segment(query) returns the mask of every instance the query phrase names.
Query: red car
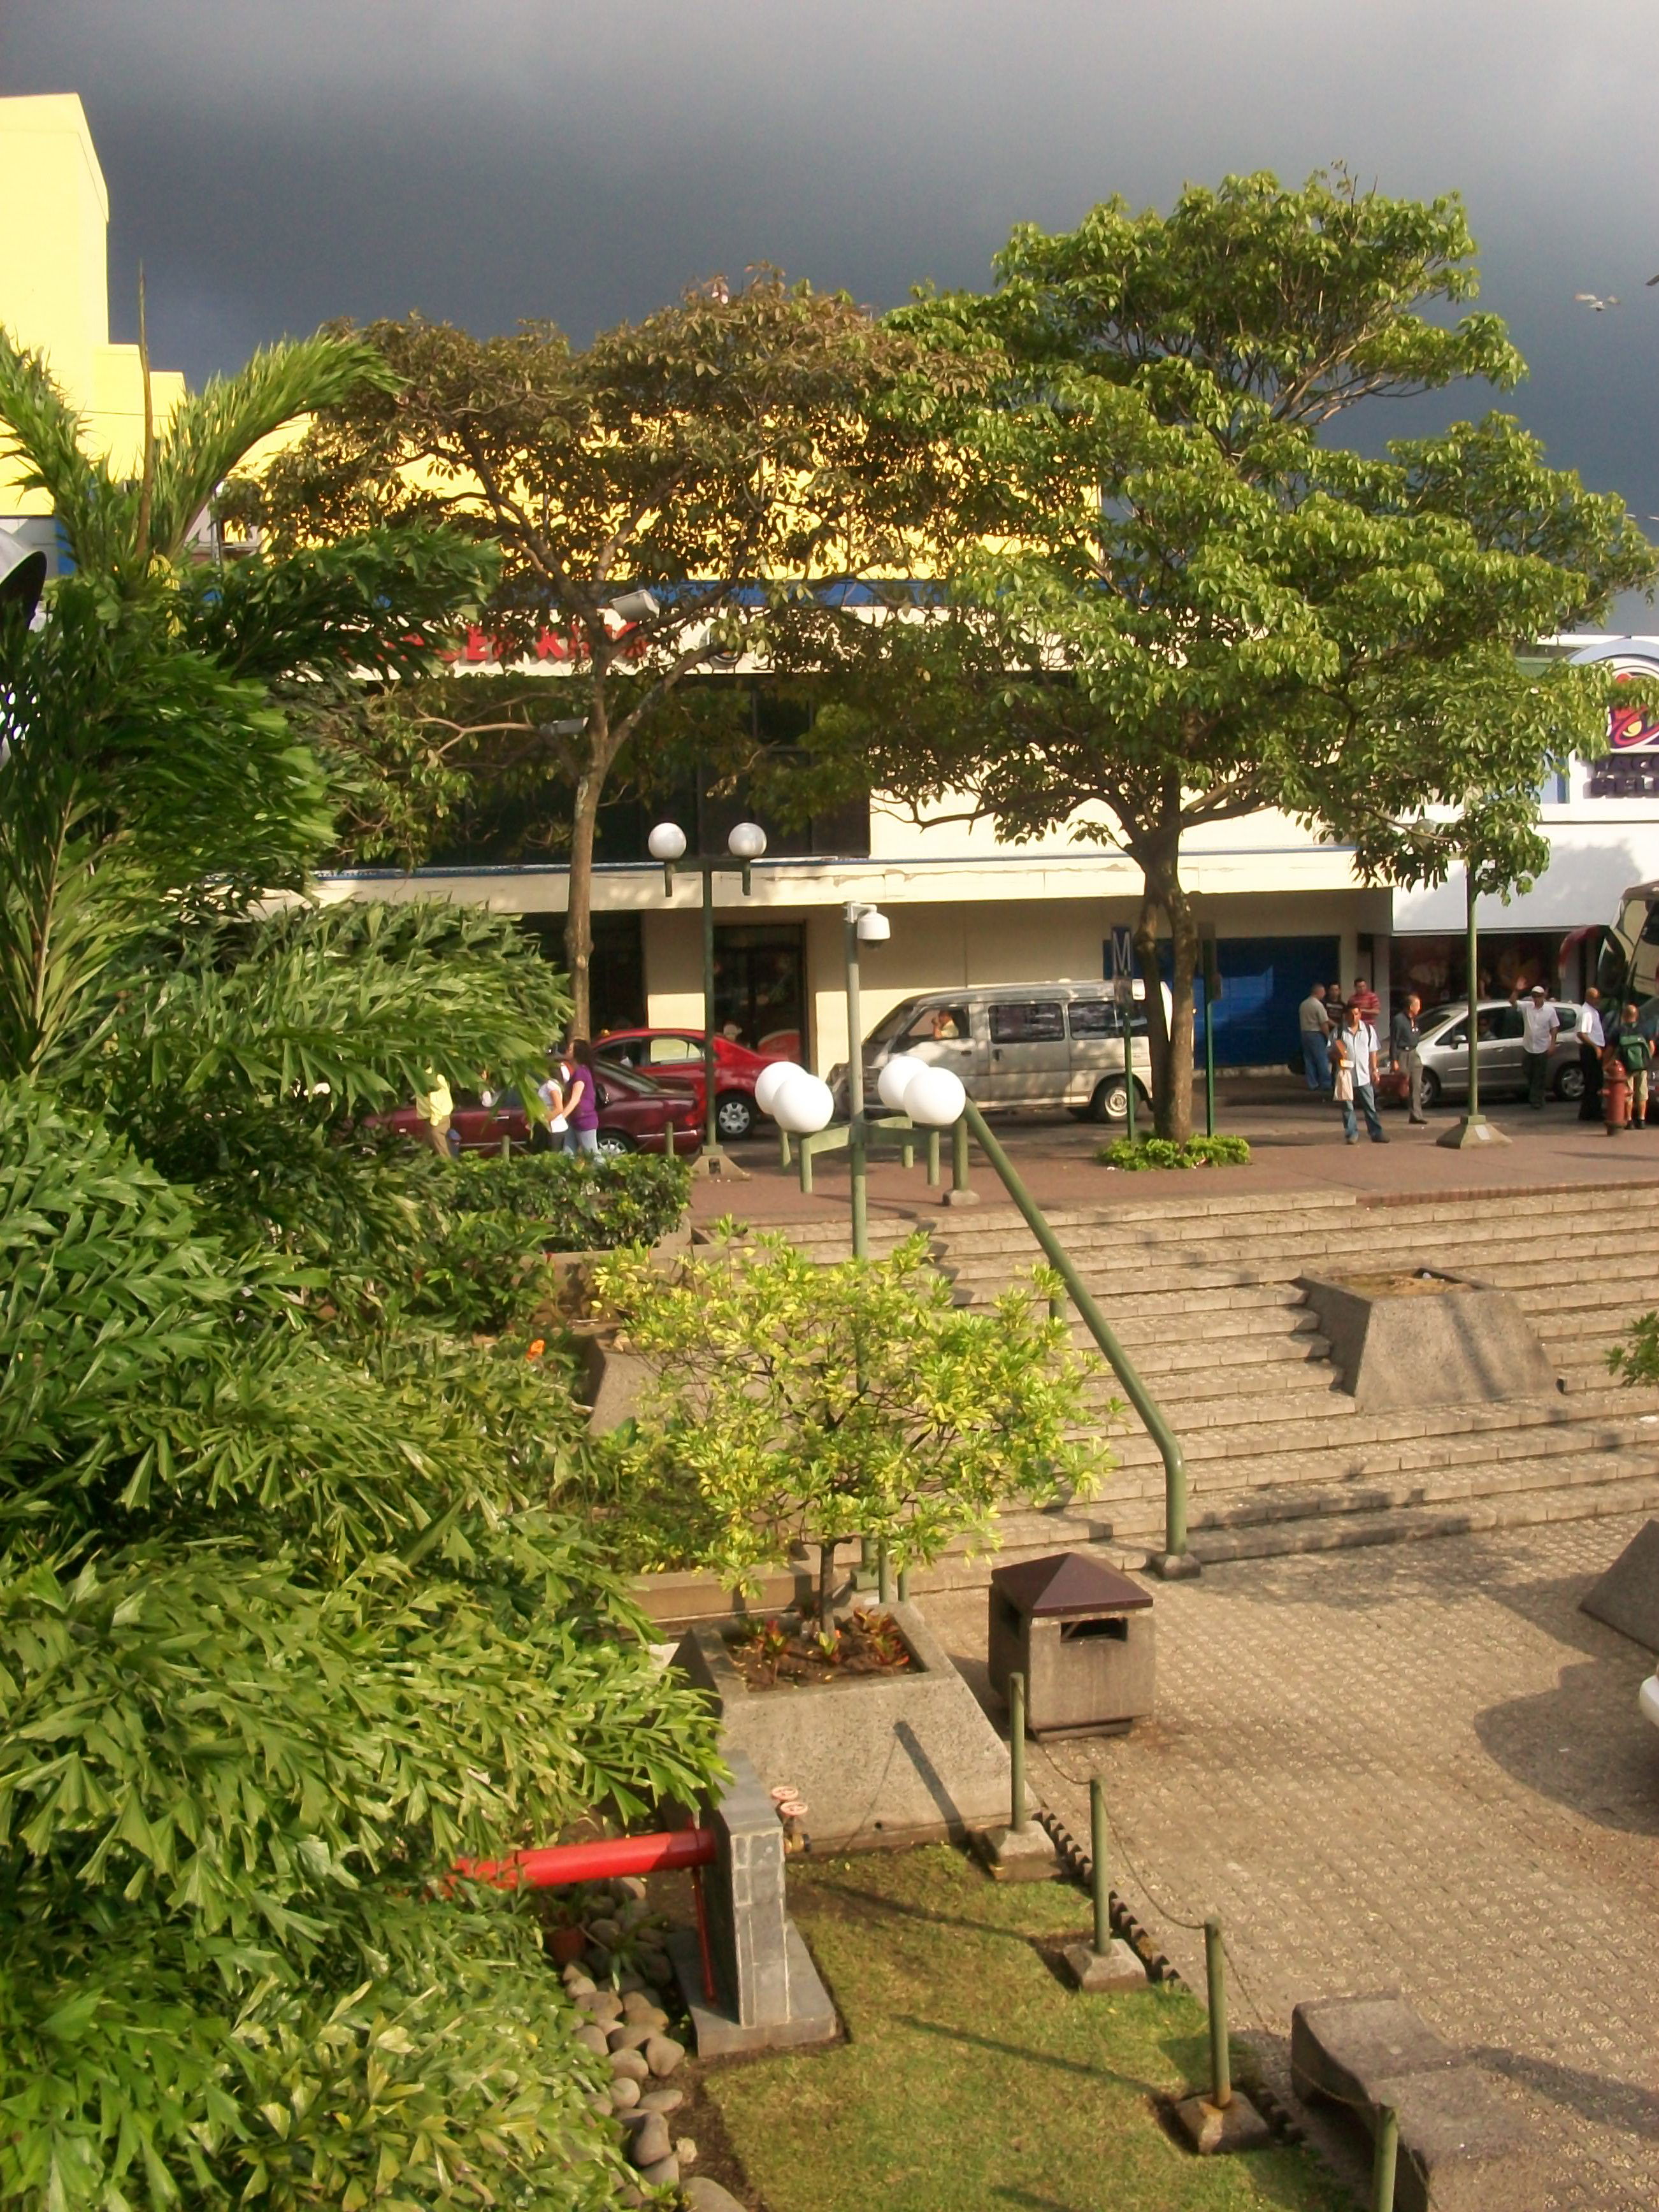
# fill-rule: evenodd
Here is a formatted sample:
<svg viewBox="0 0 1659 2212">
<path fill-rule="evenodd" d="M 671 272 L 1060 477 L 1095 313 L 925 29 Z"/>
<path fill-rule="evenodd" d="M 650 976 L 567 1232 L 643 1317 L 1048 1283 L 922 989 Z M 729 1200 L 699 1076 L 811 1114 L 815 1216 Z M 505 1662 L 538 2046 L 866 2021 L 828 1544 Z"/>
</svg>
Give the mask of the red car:
<svg viewBox="0 0 1659 2212">
<path fill-rule="evenodd" d="M 620 1066 L 597 1070 L 598 1147 L 601 1154 L 615 1155 L 636 1151 L 696 1153 L 702 1144 L 701 1085 L 695 1093 L 685 1083 L 661 1084 Z M 530 1142 L 531 1125 L 518 1091 L 507 1089 L 486 1105 L 477 1093 L 455 1092 L 451 1136 L 463 1152 L 498 1151 L 505 1139 L 512 1149 L 524 1149 Z M 368 1119 L 369 1126 L 392 1128 L 418 1142 L 427 1142 L 422 1121 L 413 1103 Z"/>
<path fill-rule="evenodd" d="M 715 1037 L 716 1133 L 722 1140 L 738 1140 L 750 1135 L 762 1117 L 754 1100 L 755 1084 L 765 1067 L 777 1060 L 797 1056 L 799 1039 L 793 1031 L 767 1038 L 767 1050 L 755 1050 L 722 1035 Z M 693 1085 L 701 1115 L 703 1092 L 703 1036 L 701 1030 L 646 1028 L 612 1032 L 596 1041 L 595 1049 L 606 1060 L 654 1077 L 671 1074 L 675 1083 Z"/>
</svg>

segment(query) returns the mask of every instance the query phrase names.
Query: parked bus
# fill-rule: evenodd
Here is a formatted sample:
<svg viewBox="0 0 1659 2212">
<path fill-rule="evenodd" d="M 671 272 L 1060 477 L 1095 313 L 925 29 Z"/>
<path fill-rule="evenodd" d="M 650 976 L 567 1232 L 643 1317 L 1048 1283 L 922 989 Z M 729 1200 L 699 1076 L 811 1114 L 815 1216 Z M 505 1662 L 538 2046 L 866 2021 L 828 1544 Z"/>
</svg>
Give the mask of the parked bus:
<svg viewBox="0 0 1659 2212">
<path fill-rule="evenodd" d="M 1644 1029 L 1650 1027 L 1646 1017 L 1649 1001 L 1659 997 L 1659 880 L 1630 886 L 1622 893 L 1617 916 L 1605 936 L 1600 955 L 1596 979 L 1606 1008 L 1620 1010 L 1631 1000 L 1644 1007 Z"/>
</svg>

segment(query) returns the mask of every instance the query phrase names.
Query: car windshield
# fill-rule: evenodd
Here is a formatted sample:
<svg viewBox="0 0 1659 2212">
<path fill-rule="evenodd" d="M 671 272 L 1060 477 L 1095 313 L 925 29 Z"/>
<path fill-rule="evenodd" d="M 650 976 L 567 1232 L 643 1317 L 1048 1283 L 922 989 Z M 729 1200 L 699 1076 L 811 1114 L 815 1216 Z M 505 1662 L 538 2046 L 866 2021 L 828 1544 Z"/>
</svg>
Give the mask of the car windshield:
<svg viewBox="0 0 1659 2212">
<path fill-rule="evenodd" d="M 914 996 L 902 1001 L 878 1021 L 866 1036 L 866 1050 L 880 1048 L 890 1043 L 908 1027 L 920 1000 Z"/>
</svg>

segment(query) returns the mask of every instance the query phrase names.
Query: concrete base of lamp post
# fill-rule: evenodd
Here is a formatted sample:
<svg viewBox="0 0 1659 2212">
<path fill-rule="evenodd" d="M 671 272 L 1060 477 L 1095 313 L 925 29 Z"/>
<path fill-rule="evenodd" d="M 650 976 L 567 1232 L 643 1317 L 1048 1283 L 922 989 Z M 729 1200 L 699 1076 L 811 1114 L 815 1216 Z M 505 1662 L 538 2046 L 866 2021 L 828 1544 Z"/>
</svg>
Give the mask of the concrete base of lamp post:
<svg viewBox="0 0 1659 2212">
<path fill-rule="evenodd" d="M 1113 1939 L 1105 1953 L 1097 1952 L 1090 1942 L 1079 1942 L 1066 1946 L 1062 1955 L 1078 1989 L 1084 1993 L 1101 1993 L 1146 1988 L 1147 1980 L 1145 1966 L 1133 1948 L 1121 1939 Z"/>
<path fill-rule="evenodd" d="M 717 1177 L 722 1180 L 739 1182 L 750 1179 L 749 1171 L 740 1167 L 723 1151 L 701 1152 L 690 1163 L 690 1172 L 693 1177 Z"/>
<path fill-rule="evenodd" d="M 1483 1115 L 1474 1116 L 1467 1114 L 1435 1140 L 1438 1147 L 1459 1150 L 1504 1146 L 1511 1144 L 1511 1139 Z"/>
<path fill-rule="evenodd" d="M 1203 2094 L 1185 2100 L 1174 2107 L 1174 2119 L 1188 2146 L 1200 2156 L 1229 2154 L 1260 2148 L 1272 2142 L 1272 2130 L 1247 2097 L 1235 2090 L 1226 2106 L 1218 2107 Z"/>
</svg>

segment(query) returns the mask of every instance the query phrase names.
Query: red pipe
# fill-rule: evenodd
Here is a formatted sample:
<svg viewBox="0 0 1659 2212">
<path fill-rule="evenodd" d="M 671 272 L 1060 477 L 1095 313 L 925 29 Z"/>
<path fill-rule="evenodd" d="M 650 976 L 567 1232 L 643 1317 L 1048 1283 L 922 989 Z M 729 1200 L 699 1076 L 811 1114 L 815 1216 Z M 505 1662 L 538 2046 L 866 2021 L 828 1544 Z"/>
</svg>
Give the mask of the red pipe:
<svg viewBox="0 0 1659 2212">
<path fill-rule="evenodd" d="M 696 1827 L 686 1830 L 524 1850 L 498 1861 L 458 1860 L 455 1871 L 461 1876 L 503 1887 L 527 1886 L 544 1887 L 713 1864 L 717 1856 L 714 1832 Z"/>
</svg>

